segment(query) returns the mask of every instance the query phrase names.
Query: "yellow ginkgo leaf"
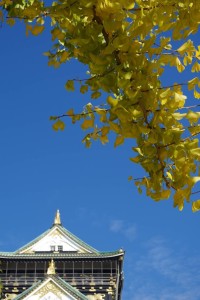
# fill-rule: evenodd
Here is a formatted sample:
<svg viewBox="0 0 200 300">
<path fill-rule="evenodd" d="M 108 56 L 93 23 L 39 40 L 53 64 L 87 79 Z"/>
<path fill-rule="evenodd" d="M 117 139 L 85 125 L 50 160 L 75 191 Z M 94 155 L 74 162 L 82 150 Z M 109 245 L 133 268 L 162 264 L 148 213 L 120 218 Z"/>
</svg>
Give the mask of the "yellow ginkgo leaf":
<svg viewBox="0 0 200 300">
<path fill-rule="evenodd" d="M 124 143 L 124 137 L 122 135 L 118 135 L 116 138 L 114 145 L 116 147 Z"/>
<path fill-rule="evenodd" d="M 52 126 L 52 128 L 56 131 L 60 130 L 64 130 L 65 128 L 65 124 L 62 120 L 58 119 Z"/>
<path fill-rule="evenodd" d="M 45 27 L 44 26 L 36 25 L 31 29 L 31 32 L 32 34 L 37 36 L 38 35 L 42 33 Z"/>
<path fill-rule="evenodd" d="M 200 200 L 195 200 L 197 201 L 192 202 L 192 211 L 195 212 L 199 211 L 200 209 Z"/>
<path fill-rule="evenodd" d="M 69 91 L 74 91 L 74 81 L 72 80 L 68 80 L 66 84 L 65 85 L 66 90 Z"/>
<path fill-rule="evenodd" d="M 83 130 L 87 130 L 89 128 L 93 128 L 94 126 L 94 120 L 92 119 L 85 119 L 81 126 L 81 127 Z"/>
</svg>

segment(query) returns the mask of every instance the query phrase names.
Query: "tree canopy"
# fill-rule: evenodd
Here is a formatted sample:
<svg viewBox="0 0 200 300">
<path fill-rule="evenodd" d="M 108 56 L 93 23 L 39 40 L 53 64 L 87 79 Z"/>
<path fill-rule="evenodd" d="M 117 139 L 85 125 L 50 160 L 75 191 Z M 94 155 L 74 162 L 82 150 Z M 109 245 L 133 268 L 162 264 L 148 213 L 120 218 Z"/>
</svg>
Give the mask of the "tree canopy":
<svg viewBox="0 0 200 300">
<path fill-rule="evenodd" d="M 53 44 L 51 49 L 44 54 L 48 57 L 48 65 L 56 68 L 74 58 L 88 67 L 86 78 L 67 80 L 65 87 L 67 91 L 73 91 L 78 87 L 82 94 L 88 93 L 88 103 L 81 112 L 75 112 L 73 107 L 61 116 L 50 116 L 55 130 L 64 130 L 67 117 L 72 119 L 72 123 L 81 122 L 81 128 L 87 132 L 83 141 L 88 148 L 93 140 L 98 140 L 103 144 L 107 143 L 111 135 L 115 135 L 114 147 L 123 144 L 126 139 L 133 139 L 133 157 L 129 158 L 132 163 L 140 164 L 144 170 L 144 177 L 140 178 L 130 177 L 140 192 L 145 189 L 147 195 L 156 201 L 173 197 L 175 207 L 182 211 L 185 201 L 191 203 L 193 212 L 200 210 L 200 200 L 196 198 L 198 194 L 197 187 L 200 180 L 200 152 L 198 136 L 200 132 L 199 118 L 200 80 L 198 76 L 200 69 L 200 47 L 196 43 L 200 20 L 200 0 L 194 0 L 93 0 L 60 0 L 43 2 L 39 0 L 0 0 L 0 15 L 1 21 L 13 26 L 17 20 L 24 21 L 26 28 L 26 34 L 38 35 L 42 33 L 45 27 L 50 28 Z M 166 84 L 165 76 L 176 73 L 181 73 L 176 82 L 171 82 L 169 77 Z M 189 79 L 181 81 L 184 72 L 190 75 Z"/>
</svg>

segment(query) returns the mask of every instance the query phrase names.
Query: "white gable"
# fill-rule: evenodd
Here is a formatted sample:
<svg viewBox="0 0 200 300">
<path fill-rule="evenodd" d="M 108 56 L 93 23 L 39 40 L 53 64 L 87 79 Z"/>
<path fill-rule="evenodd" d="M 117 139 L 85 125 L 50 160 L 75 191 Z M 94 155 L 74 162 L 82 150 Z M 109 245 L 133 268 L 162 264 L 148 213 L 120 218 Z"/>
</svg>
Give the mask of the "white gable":
<svg viewBox="0 0 200 300">
<path fill-rule="evenodd" d="M 64 294 L 59 296 L 59 297 L 52 292 L 48 292 L 44 297 L 40 298 L 40 300 L 62 300 L 60 299 L 65 300 L 70 300 L 73 299 L 68 296 L 69 295 L 64 295 Z"/>
<path fill-rule="evenodd" d="M 61 288 L 51 280 L 49 280 L 45 282 L 38 288 L 30 294 L 25 297 L 24 300 L 76 300 L 76 299 Z"/>
<path fill-rule="evenodd" d="M 77 243 L 61 230 L 56 226 L 51 229 L 47 234 L 27 248 L 23 249 L 20 253 L 24 253 L 45 252 L 51 251 L 55 252 L 60 251 L 74 252 L 84 253 L 84 252 L 88 253 L 89 251 Z"/>
<path fill-rule="evenodd" d="M 68 253 L 72 252 L 76 253 L 98 253 L 98 251 L 85 243 L 78 238 L 63 227 L 61 222 L 59 210 L 57 210 L 54 221 L 53 225 L 50 229 L 45 232 L 40 236 L 31 242 L 25 245 L 21 248 L 14 252 L 17 254 L 36 254 L 42 252 L 51 253 L 49 254 L 62 252 L 64 253 Z"/>
<path fill-rule="evenodd" d="M 55 294 L 52 292 L 47 292 L 47 294 L 41 297 L 40 296 L 39 294 L 35 295 L 27 296 L 28 297 L 23 300 L 71 300 L 73 299 L 73 300 L 75 299 L 71 297 L 67 295 L 63 295 L 65 294 L 59 296 L 59 297 Z"/>
</svg>

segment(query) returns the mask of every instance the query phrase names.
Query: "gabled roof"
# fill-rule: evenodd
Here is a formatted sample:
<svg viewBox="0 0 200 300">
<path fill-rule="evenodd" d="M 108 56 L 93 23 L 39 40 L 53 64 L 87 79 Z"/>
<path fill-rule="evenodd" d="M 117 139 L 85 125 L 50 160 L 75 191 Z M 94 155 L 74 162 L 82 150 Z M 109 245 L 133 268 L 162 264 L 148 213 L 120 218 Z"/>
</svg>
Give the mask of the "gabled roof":
<svg viewBox="0 0 200 300">
<path fill-rule="evenodd" d="M 70 299 L 75 300 L 88 300 L 88 298 L 76 289 L 56 275 L 49 275 L 43 280 L 38 282 L 26 290 L 16 297 L 15 296 L 15 300 L 27 300 L 32 299 L 32 296 L 35 296 L 42 293 L 45 294 L 42 296 L 48 295 L 48 293 L 54 294 L 65 295 L 69 297 Z"/>
<path fill-rule="evenodd" d="M 66 229 L 61 224 L 59 211 L 57 211 L 55 219 L 52 227 L 35 239 L 14 252 L 16 254 L 29 254 L 37 252 L 45 252 L 50 251 L 50 246 L 55 246 L 55 252 L 57 250 L 56 246 L 60 245 L 63 247 L 63 251 L 65 252 L 69 252 L 74 253 L 74 252 L 81 253 L 96 253 L 100 252 L 98 251 L 81 240 Z"/>
<path fill-rule="evenodd" d="M 14 252 L 0 252 L 0 259 L 8 258 L 15 259 L 15 258 L 19 259 L 59 259 L 57 258 L 63 259 L 98 258 L 112 258 L 122 256 L 124 255 L 124 251 L 121 249 L 116 251 L 110 252 L 101 252 L 90 246 L 77 237 L 65 228 L 62 225 L 59 211 L 57 211 L 52 227 L 33 240 Z M 62 251 L 58 251 L 58 246 L 63 247 Z M 51 248 L 52 246 L 56 248 L 54 252 Z"/>
<path fill-rule="evenodd" d="M 53 225 L 53 227 L 49 229 L 39 236 L 33 240 L 14 252 L 14 253 L 19 254 L 31 253 L 35 252 L 30 250 L 34 249 L 34 246 L 43 240 L 44 242 L 47 237 L 51 237 L 55 232 L 56 234 L 55 236 L 60 234 L 63 238 L 65 238 L 69 245 L 71 246 L 72 250 L 67 251 L 70 252 L 89 253 L 96 253 L 100 252 L 98 251 L 81 240 L 66 229 L 61 225 Z M 40 252 L 39 248 L 36 252 Z M 42 248 L 41 251 L 42 253 Z"/>
</svg>

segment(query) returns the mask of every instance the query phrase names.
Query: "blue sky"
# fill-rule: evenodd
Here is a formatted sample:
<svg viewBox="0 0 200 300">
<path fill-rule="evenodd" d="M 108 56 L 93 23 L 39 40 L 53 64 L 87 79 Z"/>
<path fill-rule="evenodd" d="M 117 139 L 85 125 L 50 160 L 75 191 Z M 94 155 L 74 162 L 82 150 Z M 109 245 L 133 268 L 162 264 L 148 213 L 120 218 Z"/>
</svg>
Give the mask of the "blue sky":
<svg viewBox="0 0 200 300">
<path fill-rule="evenodd" d="M 87 150 L 81 142 L 84 135 L 79 125 L 73 125 L 67 119 L 65 132 L 53 132 L 48 116 L 64 113 L 74 106 L 78 112 L 84 104 L 90 101 L 86 96 L 80 95 L 78 91 L 74 93 L 67 93 L 64 86 L 68 79 L 85 77 L 85 68 L 75 62 L 67 64 L 56 70 L 47 66 L 47 58 L 41 54 L 50 48 L 51 43 L 48 31 L 38 37 L 25 37 L 25 28 L 21 25 L 10 28 L 4 24 L 0 28 L 1 47 L 0 48 L 1 60 L 0 79 L 1 91 L 0 110 L 1 114 L 0 121 L 1 152 L 0 159 L 0 207 L 1 211 L 0 226 L 0 251 L 12 251 L 20 247 L 40 234 L 51 226 L 56 209 L 60 209 L 63 225 L 80 238 L 98 250 L 111 251 L 123 247 L 126 252 L 124 265 L 125 281 L 122 300 L 200 300 L 199 282 L 200 278 L 200 260 L 198 250 L 200 246 L 199 235 L 199 213 L 193 214 L 188 204 L 182 213 L 172 207 L 172 199 L 156 203 L 142 194 L 138 194 L 133 182 L 128 182 L 128 176 L 138 177 L 143 176 L 143 171 L 128 160 L 133 154 L 131 150 L 131 140 L 114 150 L 112 142 L 105 146 L 95 143 Z"/>
</svg>

